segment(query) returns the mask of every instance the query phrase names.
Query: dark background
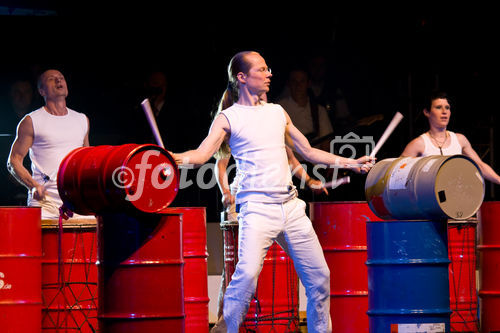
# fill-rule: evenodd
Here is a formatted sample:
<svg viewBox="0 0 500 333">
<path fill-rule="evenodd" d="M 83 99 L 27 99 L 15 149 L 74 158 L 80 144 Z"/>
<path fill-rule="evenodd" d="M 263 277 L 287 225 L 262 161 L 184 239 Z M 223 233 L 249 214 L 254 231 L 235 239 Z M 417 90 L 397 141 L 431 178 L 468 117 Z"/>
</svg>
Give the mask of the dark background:
<svg viewBox="0 0 500 333">
<path fill-rule="evenodd" d="M 282 90 L 288 69 L 296 62 L 319 52 L 328 56 L 330 78 L 344 91 L 349 108 L 356 118 L 383 113 L 385 119 L 356 133 L 378 139 L 396 111 L 403 113 L 405 118 L 381 150 L 377 159 L 399 156 L 407 143 L 426 129 L 426 121 L 420 112 L 424 96 L 436 87 L 445 90 L 453 97 L 450 130 L 465 134 L 483 159 L 494 166 L 498 165 L 494 148 L 498 145 L 498 136 L 495 132 L 498 83 L 498 20 L 493 17 L 494 9 L 478 5 L 462 8 L 441 6 L 400 8 L 365 7 L 346 9 L 331 3 L 327 6 L 311 3 L 272 9 L 250 2 L 241 9 L 235 7 L 217 8 L 192 4 L 193 8 L 153 7 L 142 5 L 107 7 L 67 2 L 63 5 L 50 2 L 30 2 L 0 3 L 0 28 L 2 32 L 0 43 L 0 112 L 6 120 L 8 86 L 19 77 L 35 78 L 40 71 L 49 68 L 59 69 L 66 77 L 69 89 L 68 106 L 87 115 L 91 121 L 90 145 L 137 143 L 137 133 L 149 131 L 140 106 L 144 97 L 143 84 L 146 73 L 154 69 L 164 70 L 168 74 L 169 95 L 175 106 L 169 123 L 160 128 L 167 150 L 178 151 L 195 148 L 207 134 L 213 111 L 227 83 L 226 66 L 233 55 L 240 50 L 256 50 L 262 54 L 274 72 L 270 96 L 271 102 Z M 191 187 L 177 197 L 174 206 L 207 206 L 208 221 L 218 221 L 221 204 L 217 187 L 207 190 Z M 0 205 L 14 204 L 11 182 L 3 165 L 13 137 L 0 137 L 2 150 L 1 185 L 4 189 Z M 316 200 L 364 200 L 363 181 L 362 176 L 342 190 Z M 495 188 L 488 183 L 486 200 L 495 199 Z M 14 187 L 24 193 L 21 186 Z"/>
</svg>

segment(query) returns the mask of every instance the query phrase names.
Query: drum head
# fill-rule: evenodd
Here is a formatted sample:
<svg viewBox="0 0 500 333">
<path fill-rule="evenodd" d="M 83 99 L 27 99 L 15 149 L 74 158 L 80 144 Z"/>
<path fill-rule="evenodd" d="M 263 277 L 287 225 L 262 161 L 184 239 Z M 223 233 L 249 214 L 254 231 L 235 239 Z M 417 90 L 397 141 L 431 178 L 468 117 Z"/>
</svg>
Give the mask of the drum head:
<svg viewBox="0 0 500 333">
<path fill-rule="evenodd" d="M 485 189 L 484 188 L 484 180 L 476 165 L 472 162 L 465 158 L 451 158 L 442 165 L 437 174 L 434 191 L 439 204 L 444 213 L 450 217 L 456 219 L 465 219 L 470 217 L 476 213 L 480 207 L 483 201 Z"/>
</svg>

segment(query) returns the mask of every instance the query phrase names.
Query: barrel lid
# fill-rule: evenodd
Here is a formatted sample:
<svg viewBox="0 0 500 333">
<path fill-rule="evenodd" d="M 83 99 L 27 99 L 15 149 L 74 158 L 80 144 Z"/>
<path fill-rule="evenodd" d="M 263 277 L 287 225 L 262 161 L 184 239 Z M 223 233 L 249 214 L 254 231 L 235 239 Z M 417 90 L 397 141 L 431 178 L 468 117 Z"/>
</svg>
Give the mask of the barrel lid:
<svg viewBox="0 0 500 333">
<path fill-rule="evenodd" d="M 454 219 L 466 219 L 474 215 L 478 210 L 483 202 L 485 190 L 483 177 L 479 169 L 474 162 L 463 156 L 459 156 L 462 158 L 451 158 L 442 164 L 436 176 L 434 191 L 439 205 L 445 214 Z"/>
<path fill-rule="evenodd" d="M 179 173 L 177 165 L 172 156 L 164 149 L 158 146 L 150 144 L 146 144 L 139 147 L 130 153 L 124 164 L 124 168 L 130 172 L 128 175 L 131 181 L 125 189 L 127 200 L 140 211 L 148 213 L 156 213 L 168 207 L 175 198 L 179 188 Z"/>
</svg>

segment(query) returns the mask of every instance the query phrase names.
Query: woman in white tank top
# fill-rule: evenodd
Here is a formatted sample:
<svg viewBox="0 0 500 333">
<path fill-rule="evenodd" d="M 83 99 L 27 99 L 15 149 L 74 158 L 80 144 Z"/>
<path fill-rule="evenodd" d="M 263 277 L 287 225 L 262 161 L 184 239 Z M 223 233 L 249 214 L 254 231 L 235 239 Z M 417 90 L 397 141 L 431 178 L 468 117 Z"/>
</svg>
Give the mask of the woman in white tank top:
<svg viewBox="0 0 500 333">
<path fill-rule="evenodd" d="M 410 157 L 414 157 L 434 155 L 449 155 L 462 154 L 470 158 L 479 166 L 484 178 L 496 184 L 500 184 L 500 177 L 489 165 L 482 161 L 471 145 L 467 138 L 462 134 L 449 131 L 447 129 L 451 114 L 451 109 L 448 95 L 443 92 L 436 92 L 431 95 L 428 106 L 423 111 L 424 115 L 428 118 L 429 126 L 429 130 L 413 140 L 406 146 L 401 156 Z"/>
</svg>

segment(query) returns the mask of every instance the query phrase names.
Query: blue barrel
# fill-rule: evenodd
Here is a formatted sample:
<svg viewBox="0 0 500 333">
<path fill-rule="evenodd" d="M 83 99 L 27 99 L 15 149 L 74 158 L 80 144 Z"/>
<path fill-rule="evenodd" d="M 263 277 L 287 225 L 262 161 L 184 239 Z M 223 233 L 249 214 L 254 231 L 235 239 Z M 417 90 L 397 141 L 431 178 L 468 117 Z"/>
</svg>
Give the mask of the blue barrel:
<svg viewBox="0 0 500 333">
<path fill-rule="evenodd" d="M 367 222 L 367 256 L 368 290 L 368 303 L 369 329 L 370 333 L 411 332 L 450 332 L 450 311 L 448 269 L 449 262 L 447 240 L 447 224 L 441 221 L 417 220 L 398 221 Z"/>
</svg>

